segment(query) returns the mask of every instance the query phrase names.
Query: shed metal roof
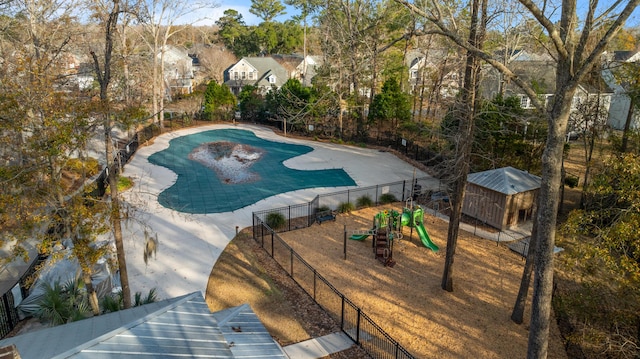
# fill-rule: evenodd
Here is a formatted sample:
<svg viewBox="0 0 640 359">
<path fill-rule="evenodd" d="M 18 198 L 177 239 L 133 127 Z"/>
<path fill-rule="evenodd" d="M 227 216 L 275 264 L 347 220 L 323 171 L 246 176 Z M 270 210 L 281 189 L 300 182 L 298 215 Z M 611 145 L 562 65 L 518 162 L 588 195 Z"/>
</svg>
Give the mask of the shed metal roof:
<svg viewBox="0 0 640 359">
<path fill-rule="evenodd" d="M 541 181 L 540 177 L 512 167 L 501 168 L 469 174 L 467 179 L 468 183 L 472 183 L 478 186 L 483 187 L 501 193 L 509 195 L 528 191 L 540 188 Z"/>
<path fill-rule="evenodd" d="M 201 293 L 196 292 L 184 296 L 99 316 L 10 338 L 0 341 L 0 347 L 14 344 L 23 359 L 38 358 L 157 358 L 192 357 L 239 358 L 246 357 L 241 353 L 251 353 L 253 358 L 286 358 L 282 349 L 271 337 L 266 329 L 247 304 L 221 312 L 217 315 L 211 313 Z M 241 328 L 241 331 L 233 331 L 232 327 Z M 227 324 L 221 326 L 220 321 Z"/>
</svg>

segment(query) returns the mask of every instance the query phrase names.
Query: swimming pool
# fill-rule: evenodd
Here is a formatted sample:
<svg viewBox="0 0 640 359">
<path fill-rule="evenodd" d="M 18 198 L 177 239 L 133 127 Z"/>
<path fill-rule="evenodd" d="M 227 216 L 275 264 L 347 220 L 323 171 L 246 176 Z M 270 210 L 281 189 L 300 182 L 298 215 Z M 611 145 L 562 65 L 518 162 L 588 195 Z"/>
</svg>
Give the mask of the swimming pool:
<svg viewBox="0 0 640 359">
<path fill-rule="evenodd" d="M 197 214 L 218 213 L 233 211 L 247 206 L 274 195 L 297 190 L 318 187 L 356 186 L 356 182 L 342 169 L 309 170 L 299 170 L 288 168 L 282 164 L 285 160 L 314 151 L 312 147 L 308 146 L 270 141 L 259 138 L 251 131 L 235 129 L 219 129 L 182 136 L 171 140 L 168 148 L 149 156 L 149 162 L 166 167 L 176 173 L 177 179 L 174 184 L 160 193 L 158 197 L 159 204 L 180 212 Z M 202 162 L 192 159 L 194 151 L 204 144 L 219 142 L 238 144 L 260 150 L 260 157 L 247 169 L 255 175 L 251 181 L 235 183 L 231 182 L 218 171 Z"/>
</svg>

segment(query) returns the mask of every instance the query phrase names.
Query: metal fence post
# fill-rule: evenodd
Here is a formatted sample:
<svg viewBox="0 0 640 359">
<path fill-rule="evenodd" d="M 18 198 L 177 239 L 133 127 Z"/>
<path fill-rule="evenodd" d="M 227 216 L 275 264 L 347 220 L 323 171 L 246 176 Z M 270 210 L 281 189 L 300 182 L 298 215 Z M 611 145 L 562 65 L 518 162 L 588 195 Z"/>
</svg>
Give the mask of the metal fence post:
<svg viewBox="0 0 640 359">
<path fill-rule="evenodd" d="M 341 295 L 341 316 L 340 327 L 343 331 L 345 327 L 345 319 L 344 321 L 345 315 L 345 300 L 344 295 Z"/>
<path fill-rule="evenodd" d="M 274 232 L 272 228 L 271 231 L 271 256 L 274 257 Z"/>
<path fill-rule="evenodd" d="M 355 342 L 359 344 L 360 344 L 360 330 L 361 314 L 361 310 L 358 306 L 357 308 L 357 312 L 356 329 L 356 338 Z M 344 303 L 344 299 L 343 297 L 343 301 Z"/>
<path fill-rule="evenodd" d="M 4 307 L 5 310 L 8 322 L 10 328 L 14 328 L 15 324 L 14 322 L 13 324 L 13 319 L 11 314 L 11 310 L 13 309 L 9 304 L 8 298 L 8 294 L 12 292 L 9 291 L 3 295 L 3 300 L 5 308 Z"/>
<path fill-rule="evenodd" d="M 403 180 L 402 195 L 402 200 L 400 201 L 404 202 L 406 200 L 405 196 L 406 190 L 406 180 Z"/>
<path fill-rule="evenodd" d="M 317 272 L 314 268 L 313 271 L 313 298 L 315 302 L 316 300 L 317 282 Z"/>
<path fill-rule="evenodd" d="M 294 277 L 293 268 L 293 252 L 294 254 L 293 249 L 294 248 L 290 248 L 290 273 L 292 278 Z"/>
</svg>

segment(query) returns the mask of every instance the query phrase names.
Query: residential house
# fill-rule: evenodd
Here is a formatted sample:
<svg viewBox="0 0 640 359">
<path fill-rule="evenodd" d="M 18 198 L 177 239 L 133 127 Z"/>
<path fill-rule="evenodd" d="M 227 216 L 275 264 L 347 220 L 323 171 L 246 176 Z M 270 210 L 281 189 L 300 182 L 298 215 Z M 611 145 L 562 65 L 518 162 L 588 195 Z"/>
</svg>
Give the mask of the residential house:
<svg viewBox="0 0 640 359">
<path fill-rule="evenodd" d="M 521 50 L 514 50 L 505 57 L 503 52 L 500 51 L 496 52 L 496 57 L 501 59 L 509 69 L 526 82 L 532 85 L 539 95 L 540 100 L 546 103 L 552 98 L 555 88 L 555 75 L 556 63 L 550 55 L 546 54 L 534 54 Z M 503 74 L 491 66 L 487 65 L 483 68 L 480 86 L 481 97 L 488 99 L 492 99 L 500 94 L 504 97 L 516 96 L 520 99 L 521 107 L 525 109 L 535 109 L 529 98 L 515 83 L 505 78 Z"/>
<path fill-rule="evenodd" d="M 244 86 L 249 85 L 256 86 L 260 92 L 264 94 L 274 88 L 278 89 L 291 77 L 287 69 L 272 57 L 245 57 L 228 68 L 224 72 L 224 82 L 236 96 L 238 95 Z"/>
<path fill-rule="evenodd" d="M 603 54 L 605 59 L 602 71 L 602 76 L 604 80 L 613 90 L 608 119 L 607 124 L 612 128 L 619 130 L 623 130 L 628 116 L 631 115 L 629 129 L 640 129 L 640 111 L 635 111 L 631 108 L 631 100 L 627 93 L 629 88 L 632 84 L 618 81 L 615 77 L 614 73 L 618 67 L 625 63 L 640 63 L 640 52 L 634 51 L 616 51 Z"/>
<path fill-rule="evenodd" d="M 211 313 L 201 293 L 195 292 L 183 296 L 101 315 L 55 327 L 51 327 L 0 340 L 0 354 L 4 348 L 6 354 L 24 359 L 39 358 L 138 358 L 142 357 L 157 358 L 193 357 L 238 358 L 288 358 L 281 346 L 274 340 L 248 304 Z"/>
<path fill-rule="evenodd" d="M 525 82 L 531 85 L 538 95 L 539 100 L 546 106 L 550 105 L 556 89 L 556 62 L 549 54 L 535 54 L 522 50 L 514 50 L 506 60 L 506 66 Z M 499 93 L 506 97 L 515 96 L 519 98 L 522 109 L 531 109 L 535 108 L 530 98 L 512 81 L 506 78 L 498 70 L 488 65 L 483 68 L 480 87 L 481 96 L 487 99 L 494 99 Z M 575 110 L 588 101 L 598 100 L 603 111 L 608 112 L 611 101 L 612 89 L 599 77 L 595 77 L 580 84 L 573 98 L 572 107 Z M 496 57 L 503 57 L 498 53 Z"/>
<path fill-rule="evenodd" d="M 521 170 L 510 167 L 507 167 L 469 174 L 462 210 L 463 214 L 470 216 L 500 230 L 508 229 L 531 219 L 535 211 L 535 206 L 541 183 L 540 177 Z"/>
<path fill-rule="evenodd" d="M 298 79 L 304 86 L 312 86 L 311 80 L 316 74 L 316 68 L 322 64 L 322 58 L 319 56 L 314 56 L 308 55 L 305 57 L 299 54 L 294 54 L 290 55 L 272 55 L 273 58 L 284 67 L 289 73 L 290 78 Z"/>
<path fill-rule="evenodd" d="M 458 53 L 451 52 L 446 49 L 433 49 L 427 51 L 415 50 L 408 52 L 406 58 L 406 64 L 409 68 L 409 74 L 408 79 L 411 94 L 421 90 L 430 89 L 438 92 L 440 98 L 450 98 L 455 97 L 461 87 L 461 81 L 463 77 L 461 73 L 461 59 Z"/>
<path fill-rule="evenodd" d="M 61 81 L 59 84 L 60 88 L 71 90 L 78 90 L 83 91 L 91 89 L 93 87 L 95 79 L 94 73 L 95 73 L 94 65 L 90 58 L 72 53 L 65 53 L 60 56 L 61 61 L 60 65 L 64 68 L 64 76 L 60 77 Z"/>
<path fill-rule="evenodd" d="M 166 45 L 162 49 L 163 54 L 159 53 L 156 56 L 160 59 L 162 57 L 164 64 L 164 79 L 167 99 L 179 94 L 189 94 L 193 92 L 193 86 L 194 73 L 193 58 L 189 56 L 187 50 L 170 45 Z"/>
</svg>

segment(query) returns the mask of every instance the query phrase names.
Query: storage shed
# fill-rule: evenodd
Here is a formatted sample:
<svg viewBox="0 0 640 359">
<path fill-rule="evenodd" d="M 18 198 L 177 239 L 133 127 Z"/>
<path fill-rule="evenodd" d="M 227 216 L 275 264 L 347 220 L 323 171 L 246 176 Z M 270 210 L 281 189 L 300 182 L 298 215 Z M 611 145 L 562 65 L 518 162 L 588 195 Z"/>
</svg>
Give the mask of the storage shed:
<svg viewBox="0 0 640 359">
<path fill-rule="evenodd" d="M 467 180 L 467 186 L 462 210 L 464 214 L 477 219 L 491 226 L 501 230 L 507 229 L 515 226 L 519 223 L 531 220 L 535 210 L 535 205 L 540 187 L 541 178 L 524 171 L 510 167 L 506 167 L 470 174 Z"/>
</svg>

